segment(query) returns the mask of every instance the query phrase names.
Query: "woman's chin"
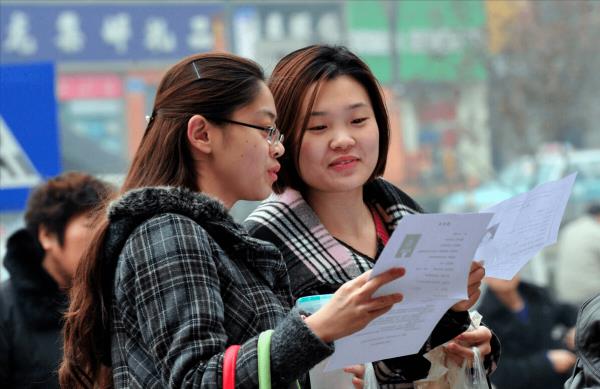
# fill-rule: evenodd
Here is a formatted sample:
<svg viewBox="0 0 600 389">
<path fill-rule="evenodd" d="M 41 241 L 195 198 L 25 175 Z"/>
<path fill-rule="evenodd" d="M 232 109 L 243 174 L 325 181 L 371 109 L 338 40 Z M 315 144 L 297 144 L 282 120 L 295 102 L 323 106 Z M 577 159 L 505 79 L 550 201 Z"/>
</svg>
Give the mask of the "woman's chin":
<svg viewBox="0 0 600 389">
<path fill-rule="evenodd" d="M 256 192 L 249 195 L 245 200 L 250 201 L 260 201 L 264 200 L 270 196 L 272 192 L 272 188 L 269 186 L 263 190 L 257 191 Z"/>
</svg>

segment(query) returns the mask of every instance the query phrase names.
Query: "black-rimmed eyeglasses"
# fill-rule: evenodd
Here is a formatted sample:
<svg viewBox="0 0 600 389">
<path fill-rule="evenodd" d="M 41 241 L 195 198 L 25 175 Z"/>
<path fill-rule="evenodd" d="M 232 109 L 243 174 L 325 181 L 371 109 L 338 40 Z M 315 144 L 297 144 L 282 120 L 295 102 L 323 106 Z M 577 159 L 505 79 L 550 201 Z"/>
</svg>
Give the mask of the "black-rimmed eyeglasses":
<svg viewBox="0 0 600 389">
<path fill-rule="evenodd" d="M 266 140 L 271 146 L 275 146 L 283 142 L 284 136 L 275 126 L 260 126 L 246 123 L 228 119 L 218 118 L 210 118 L 216 121 L 220 121 L 232 124 L 235 124 L 252 128 L 267 132 L 267 136 Z"/>
</svg>

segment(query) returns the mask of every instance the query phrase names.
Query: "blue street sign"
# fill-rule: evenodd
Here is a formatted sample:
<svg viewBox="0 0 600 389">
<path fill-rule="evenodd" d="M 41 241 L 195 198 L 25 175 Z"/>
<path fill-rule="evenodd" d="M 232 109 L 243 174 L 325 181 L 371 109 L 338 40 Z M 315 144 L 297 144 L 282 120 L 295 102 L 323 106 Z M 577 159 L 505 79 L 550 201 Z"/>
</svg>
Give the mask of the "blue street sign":
<svg viewBox="0 0 600 389">
<path fill-rule="evenodd" d="M 208 51 L 218 48 L 217 41 L 223 38 L 223 19 L 224 6 L 220 4 L 174 4 L 167 1 L 163 4 L 131 3 L 98 4 L 67 2 L 60 3 L 9 1 L 3 1 L 0 5 L 0 59 L 2 63 L 46 61 L 68 62 L 154 60 L 171 60 L 195 53 Z"/>
<path fill-rule="evenodd" d="M 52 176 L 59 174 L 61 170 L 57 121 L 57 104 L 55 96 L 54 68 L 53 64 L 46 63 L 42 64 L 14 65 L 0 65 L 0 211 L 18 211 L 24 208 L 31 187 Z"/>
</svg>

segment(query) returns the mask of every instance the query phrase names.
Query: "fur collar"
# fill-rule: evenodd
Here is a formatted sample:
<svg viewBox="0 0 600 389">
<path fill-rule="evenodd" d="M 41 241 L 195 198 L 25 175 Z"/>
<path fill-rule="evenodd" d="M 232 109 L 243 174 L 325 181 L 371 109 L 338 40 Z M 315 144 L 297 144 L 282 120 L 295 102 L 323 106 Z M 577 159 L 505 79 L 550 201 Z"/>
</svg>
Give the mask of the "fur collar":
<svg viewBox="0 0 600 389">
<path fill-rule="evenodd" d="M 136 227 L 145 221 L 155 216 L 166 213 L 173 213 L 188 217 L 200 225 L 215 238 L 220 237 L 223 241 L 225 249 L 230 248 L 236 250 L 245 244 L 255 247 L 259 247 L 260 243 L 249 237 L 243 227 L 236 223 L 221 202 L 204 194 L 180 187 L 149 187 L 129 191 L 117 200 L 111 203 L 108 210 L 108 216 L 110 224 L 109 231 L 106 242 L 107 255 L 112 258 L 118 257 L 126 240 Z"/>
<path fill-rule="evenodd" d="M 144 220 L 157 214 L 173 212 L 187 216 L 197 221 L 206 220 L 216 220 L 233 222 L 233 220 L 222 203 L 214 199 L 203 194 L 179 187 L 151 187 L 131 190 L 109 205 L 109 218 L 111 222 L 117 222 L 124 219 L 140 219 Z"/>
<path fill-rule="evenodd" d="M 11 276 L 9 282 L 15 295 L 16 306 L 22 313 L 23 317 L 32 327 L 41 329 L 52 328 L 60 328 L 60 322 L 67 303 L 67 295 L 60 291 L 57 284 L 41 265 L 44 253 L 38 241 L 25 229 L 20 229 L 10 236 L 7 242 L 7 251 L 4 260 L 4 265 Z"/>
<path fill-rule="evenodd" d="M 111 283 L 103 287 L 107 291 L 112 290 L 112 282 L 118 258 L 126 241 L 135 228 L 145 221 L 155 216 L 166 213 L 174 213 L 189 217 L 205 229 L 208 233 L 230 257 L 245 258 L 268 258 L 264 260 L 253 260 L 248 264 L 261 273 L 266 282 L 272 285 L 275 279 L 285 271 L 285 266 L 277 249 L 273 245 L 249 236 L 245 228 L 235 222 L 222 203 L 206 195 L 179 187 L 149 187 L 130 191 L 117 200 L 110 204 L 108 212 L 109 226 L 105 241 L 104 273 L 109 277 L 103 278 Z"/>
</svg>

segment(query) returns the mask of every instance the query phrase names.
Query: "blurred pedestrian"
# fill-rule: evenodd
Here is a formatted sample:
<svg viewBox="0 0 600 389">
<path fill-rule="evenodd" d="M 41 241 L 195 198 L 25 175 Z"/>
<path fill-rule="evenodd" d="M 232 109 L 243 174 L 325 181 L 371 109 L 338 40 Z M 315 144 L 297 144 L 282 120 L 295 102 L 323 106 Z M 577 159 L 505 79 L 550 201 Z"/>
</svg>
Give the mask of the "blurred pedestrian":
<svg viewBox="0 0 600 389">
<path fill-rule="evenodd" d="M 159 84 L 151 117 L 122 188 L 122 196 L 111 204 L 75 279 L 65 329 L 65 357 L 60 373 L 62 387 L 171 388 L 193 387 L 222 388 L 226 377 L 235 379 L 236 388 L 258 388 L 257 343 L 260 333 L 273 328 L 269 362 L 273 388 L 289 387 L 313 366 L 333 352 L 333 341 L 361 329 L 401 299 L 398 294 L 373 299 L 373 292 L 383 284 L 402 275 L 403 269 L 396 269 L 368 281 L 368 273 L 348 283 L 323 308 L 304 320 L 298 311 L 289 312 L 292 304 L 287 271 L 280 254 L 274 246 L 250 237 L 227 213 L 237 200 L 262 200 L 269 194 L 279 168 L 277 160 L 284 152 L 280 134 L 274 125 L 277 114 L 272 95 L 264 82 L 263 72 L 256 63 L 230 54 L 206 53 L 185 58 L 168 70 Z M 237 355 L 237 364 L 224 365 L 226 350 Z"/>
<path fill-rule="evenodd" d="M 333 293 L 345 282 L 372 268 L 396 226 L 406 214 L 423 212 L 421 207 L 403 191 L 381 178 L 386 164 L 389 139 L 389 120 L 379 84 L 367 64 L 346 48 L 337 46 L 315 45 L 300 49 L 286 56 L 275 66 L 269 85 L 273 93 L 279 114 L 278 123 L 285 133 L 284 144 L 289 152 L 282 159 L 281 177 L 273 184 L 276 194 L 263 203 L 245 222 L 252 236 L 273 242 L 281 251 L 289 271 L 294 298 L 317 294 Z M 479 286 L 485 270 L 475 263 L 469 276 L 469 299 L 456 304 L 445 313 L 418 354 L 381 361 L 374 364 L 379 381 L 387 387 L 412 388 L 412 382 L 427 375 L 430 364 L 422 355 L 433 347 L 450 340 L 465 331 L 469 324 L 468 310 L 479 297 Z M 447 349 L 449 354 L 460 360 L 474 357 L 470 346 L 478 346 L 485 357 L 489 373 L 498 357 L 499 346 L 491 347 L 492 334 L 488 328 L 482 327 L 470 333 L 465 333 L 460 342 L 454 342 Z"/>
<path fill-rule="evenodd" d="M 576 307 L 556 302 L 547 289 L 522 281 L 519 275 L 508 281 L 486 277 L 487 289 L 478 308 L 486 322 L 497 334 L 502 344 L 502 357 L 497 369 L 492 376 L 492 382 L 497 389 L 517 389 L 542 388 L 546 389 L 561 388 L 575 363 L 576 358 L 574 353 L 573 334 L 572 328 L 576 320 Z"/>
<path fill-rule="evenodd" d="M 8 238 L 4 264 L 11 277 L 0 285 L 0 383 L 3 388 L 59 388 L 57 371 L 62 357 L 62 317 L 67 307 L 67 293 L 79 261 L 91 238 L 94 211 L 112 190 L 107 184 L 87 174 L 71 172 L 58 176 L 35 188 L 29 199 L 25 213 L 25 228 L 18 230 Z"/>
<path fill-rule="evenodd" d="M 558 299 L 579 306 L 588 299 L 600 292 L 600 203 L 589 206 L 586 214 L 566 225 L 561 232 L 558 245 L 558 256 L 555 276 Z"/>
<path fill-rule="evenodd" d="M 565 389 L 575 389 L 600 388 L 600 294 L 588 300 L 582 305 L 577 319 L 575 343 L 578 357 L 576 365 L 570 378 L 565 384 Z"/>
</svg>

